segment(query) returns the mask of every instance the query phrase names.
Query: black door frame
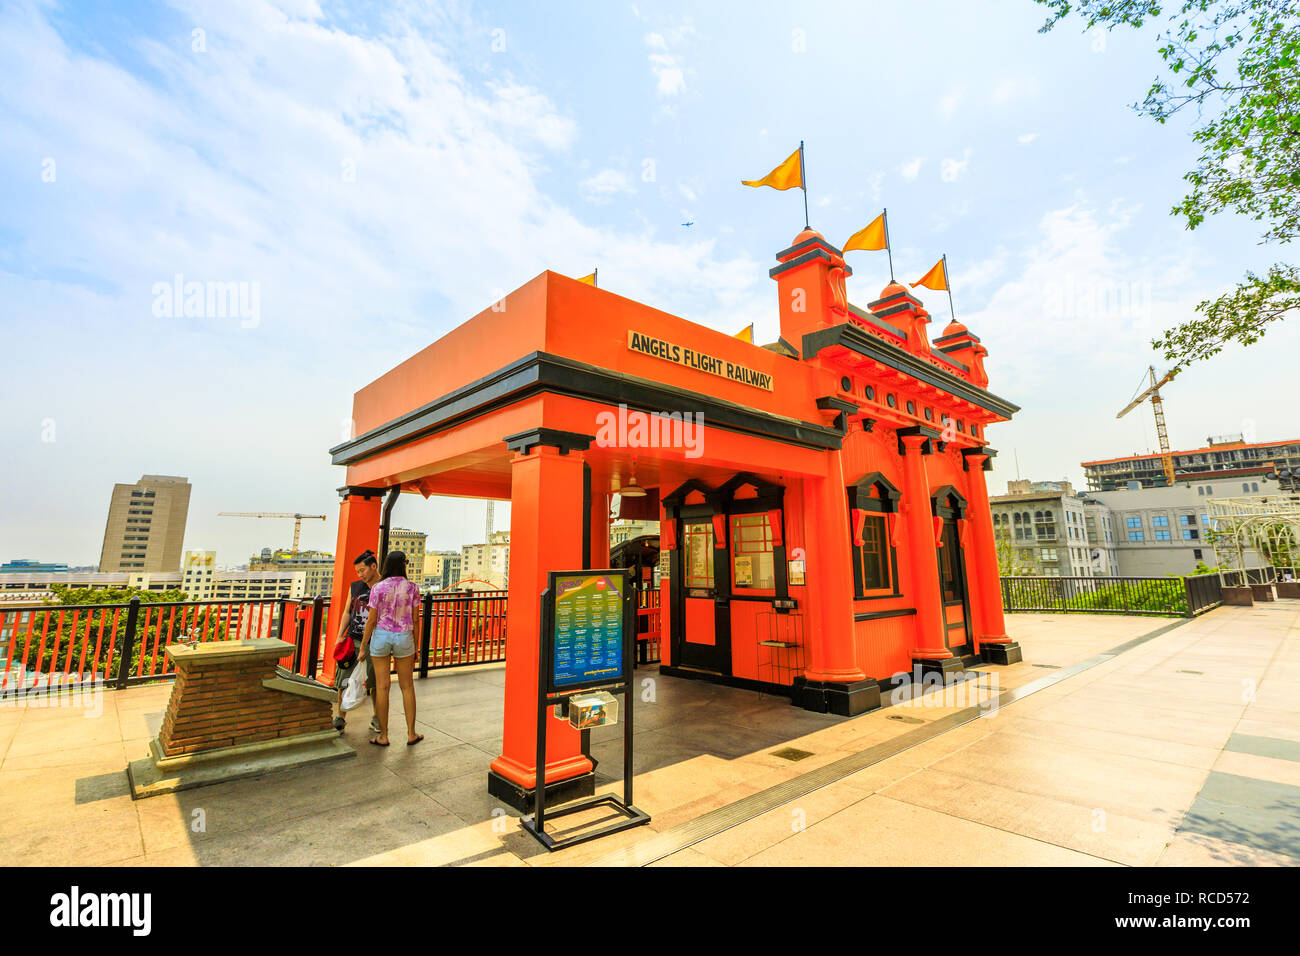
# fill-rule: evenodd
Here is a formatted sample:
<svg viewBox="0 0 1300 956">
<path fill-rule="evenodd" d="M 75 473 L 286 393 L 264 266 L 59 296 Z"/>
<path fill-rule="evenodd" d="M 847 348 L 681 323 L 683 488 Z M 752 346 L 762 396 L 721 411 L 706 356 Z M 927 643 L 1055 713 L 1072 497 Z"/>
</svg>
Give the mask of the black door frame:
<svg viewBox="0 0 1300 956">
<path fill-rule="evenodd" d="M 965 634 L 964 652 L 968 655 L 974 653 L 974 636 L 970 612 L 970 594 L 969 581 L 958 521 L 964 519 L 967 506 L 967 500 L 952 485 L 945 485 L 933 492 L 931 499 L 933 516 L 941 518 L 940 539 L 946 547 L 952 545 L 952 564 L 954 576 L 961 589 L 961 600 L 949 602 L 942 597 L 943 575 L 943 554 L 938 554 L 941 592 L 941 618 L 943 622 L 945 647 L 953 649 L 949 637 L 950 629 L 947 619 L 947 608 L 961 603 L 962 611 L 962 628 Z M 948 534 L 951 529 L 951 540 Z"/>
<path fill-rule="evenodd" d="M 709 646 L 692 644 L 688 650 L 685 634 L 685 605 L 687 599 L 685 581 L 685 525 L 706 522 L 712 523 L 715 515 L 721 513 L 719 494 L 698 480 L 691 479 L 662 499 L 666 520 L 673 522 L 675 546 L 670 553 L 670 619 L 669 638 L 672 666 L 705 671 L 722 676 L 732 676 L 729 598 L 726 590 L 719 588 L 719 579 L 725 564 L 726 537 L 720 542 L 714 528 L 714 644 L 708 654 L 713 660 L 700 660 L 701 648 Z M 686 497 L 698 491 L 705 501 L 700 504 L 685 504 Z"/>
</svg>

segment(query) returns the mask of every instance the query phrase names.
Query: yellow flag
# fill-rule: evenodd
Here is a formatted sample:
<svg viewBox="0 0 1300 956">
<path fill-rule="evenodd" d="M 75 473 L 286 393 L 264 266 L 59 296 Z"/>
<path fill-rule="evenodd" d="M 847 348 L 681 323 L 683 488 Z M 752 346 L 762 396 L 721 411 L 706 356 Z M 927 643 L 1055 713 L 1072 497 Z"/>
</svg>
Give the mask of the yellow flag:
<svg viewBox="0 0 1300 956">
<path fill-rule="evenodd" d="M 750 181 L 742 181 L 743 185 L 754 187 L 769 186 L 778 190 L 785 190 L 798 187 L 803 188 L 803 177 L 801 153 L 801 149 L 797 149 L 787 159 L 762 179 Z"/>
<path fill-rule="evenodd" d="M 888 245 L 885 224 L 885 215 L 883 213 L 865 227 L 851 236 L 844 245 L 842 251 L 861 250 L 869 251 L 886 249 Z"/>
<path fill-rule="evenodd" d="M 587 276 L 577 279 L 579 282 L 593 286 L 595 286 L 597 273 L 594 271 L 593 273 Z"/>
<path fill-rule="evenodd" d="M 751 324 L 738 333 L 736 333 L 733 337 L 752 344 L 753 340 L 753 324 Z"/>
<path fill-rule="evenodd" d="M 949 289 L 946 272 L 945 261 L 942 257 L 939 262 L 920 279 L 909 284 L 913 287 L 922 285 L 930 289 L 938 291 L 945 291 Z"/>
</svg>

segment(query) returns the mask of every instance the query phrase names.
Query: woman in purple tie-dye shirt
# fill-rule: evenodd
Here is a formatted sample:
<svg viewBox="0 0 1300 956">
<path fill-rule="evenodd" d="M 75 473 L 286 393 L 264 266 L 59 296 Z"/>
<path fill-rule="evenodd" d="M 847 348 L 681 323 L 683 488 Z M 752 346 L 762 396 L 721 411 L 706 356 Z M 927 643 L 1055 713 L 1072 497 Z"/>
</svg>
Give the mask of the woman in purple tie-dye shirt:
<svg viewBox="0 0 1300 956">
<path fill-rule="evenodd" d="M 375 710 L 381 731 L 369 740 L 373 745 L 388 746 L 389 696 L 392 666 L 396 667 L 408 732 L 408 747 L 424 739 L 415 729 L 416 703 L 413 680 L 415 645 L 414 635 L 418 632 L 421 597 L 417 586 L 406 578 L 407 559 L 405 553 L 395 550 L 388 553 L 384 561 L 382 579 L 370 589 L 369 610 L 360 656 L 370 656 L 374 666 L 375 682 Z"/>
</svg>

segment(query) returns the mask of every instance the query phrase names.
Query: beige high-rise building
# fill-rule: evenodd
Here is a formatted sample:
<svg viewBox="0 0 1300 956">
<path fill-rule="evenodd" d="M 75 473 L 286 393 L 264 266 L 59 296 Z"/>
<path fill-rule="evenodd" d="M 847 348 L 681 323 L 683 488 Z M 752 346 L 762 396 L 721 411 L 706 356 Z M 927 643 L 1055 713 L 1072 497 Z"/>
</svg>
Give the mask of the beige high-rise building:
<svg viewBox="0 0 1300 956">
<path fill-rule="evenodd" d="M 403 551 L 407 556 L 407 578 L 421 586 L 423 580 L 425 555 L 426 533 L 399 528 L 391 528 L 389 534 L 389 549 Z"/>
<path fill-rule="evenodd" d="M 491 540 L 486 543 L 463 546 L 460 573 L 462 582 L 478 582 L 480 586 L 488 586 L 499 589 L 507 589 L 509 579 L 509 569 L 510 533 L 505 531 L 491 533 Z M 472 587 L 473 583 L 464 585 Z"/>
<path fill-rule="evenodd" d="M 99 572 L 179 572 L 191 489 L 187 477 L 144 475 L 137 484 L 114 484 L 99 563 Z"/>
</svg>

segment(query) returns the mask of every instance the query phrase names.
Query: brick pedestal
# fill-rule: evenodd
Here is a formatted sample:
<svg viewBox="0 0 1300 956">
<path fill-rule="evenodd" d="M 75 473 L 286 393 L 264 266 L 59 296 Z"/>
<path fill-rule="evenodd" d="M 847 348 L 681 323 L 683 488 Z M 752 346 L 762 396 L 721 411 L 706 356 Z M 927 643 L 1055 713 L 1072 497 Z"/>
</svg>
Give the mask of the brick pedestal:
<svg viewBox="0 0 1300 956">
<path fill-rule="evenodd" d="M 150 744 L 151 756 L 131 763 L 128 769 L 134 795 L 138 798 L 354 754 L 332 727 L 332 707 L 338 693 L 332 688 L 295 675 L 278 666 L 278 661 L 293 652 L 292 645 L 272 638 L 169 646 L 166 652 L 175 664 L 177 676 L 158 736 Z"/>
</svg>

